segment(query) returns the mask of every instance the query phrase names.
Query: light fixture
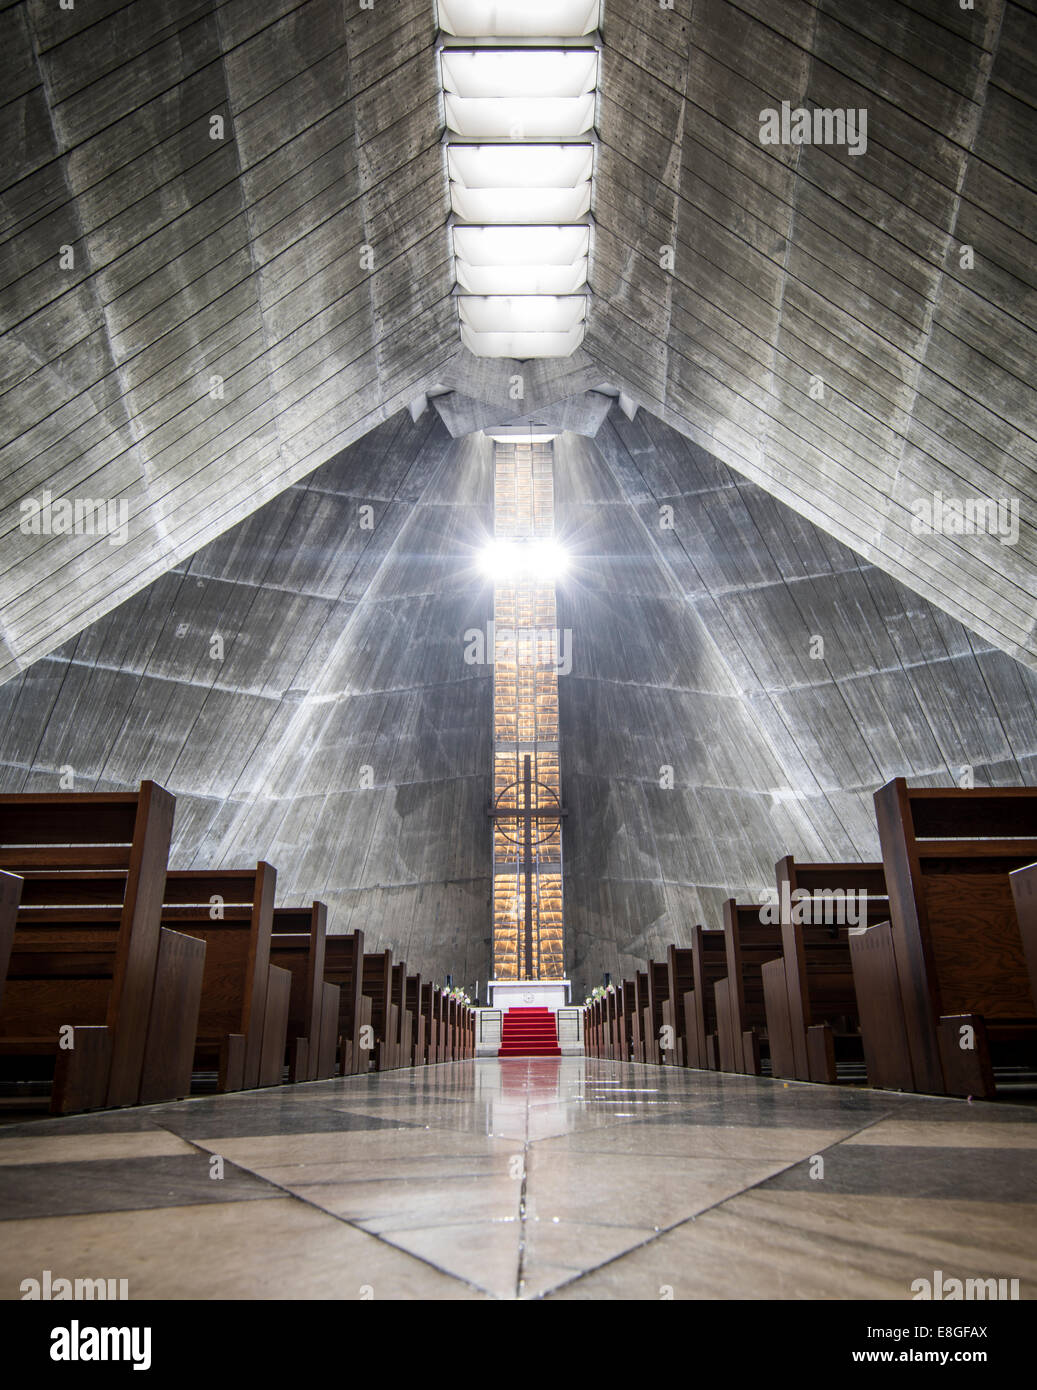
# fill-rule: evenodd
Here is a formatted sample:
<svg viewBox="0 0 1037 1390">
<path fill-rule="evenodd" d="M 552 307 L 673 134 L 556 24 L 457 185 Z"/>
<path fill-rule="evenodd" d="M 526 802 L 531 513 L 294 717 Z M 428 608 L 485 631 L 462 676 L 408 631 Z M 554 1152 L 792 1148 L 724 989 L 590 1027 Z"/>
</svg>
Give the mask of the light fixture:
<svg viewBox="0 0 1037 1390">
<path fill-rule="evenodd" d="M 593 170 L 593 150 L 585 144 L 510 145 L 459 145 L 448 148 L 448 170 L 452 183 L 469 190 L 504 188 L 538 188 L 543 187 L 573 189 L 590 182 Z"/>
<path fill-rule="evenodd" d="M 595 121 L 600 62 L 598 28 L 601 6 L 594 0 L 439 0 L 440 48 L 458 306 L 462 341 L 477 356 L 525 358 L 570 355 L 584 339 L 589 264 Z"/>
<path fill-rule="evenodd" d="M 451 49 L 442 52 L 443 90 L 465 99 L 496 99 L 526 98 L 531 100 L 577 98 L 594 92 L 597 76 L 597 55 L 594 49 L 559 49 L 545 50 L 529 48 Z"/>
<path fill-rule="evenodd" d="M 439 0 L 439 27 L 444 33 L 462 37 L 536 37 L 546 35 L 554 37 L 579 37 L 591 33 L 598 27 L 600 5 L 599 0 L 495 0 L 494 4 L 482 0 Z"/>
<path fill-rule="evenodd" d="M 569 567 L 569 555 L 555 538 L 524 540 L 496 538 L 485 547 L 480 556 L 480 568 L 497 584 L 529 582 L 538 583 L 554 583 Z"/>
</svg>

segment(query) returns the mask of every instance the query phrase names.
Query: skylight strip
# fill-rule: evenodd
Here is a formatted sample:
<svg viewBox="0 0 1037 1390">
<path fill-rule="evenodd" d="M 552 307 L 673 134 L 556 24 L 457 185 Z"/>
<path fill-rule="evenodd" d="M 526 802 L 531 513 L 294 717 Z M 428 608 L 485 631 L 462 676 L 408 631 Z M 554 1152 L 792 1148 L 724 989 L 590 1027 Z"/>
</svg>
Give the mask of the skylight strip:
<svg viewBox="0 0 1037 1390">
<path fill-rule="evenodd" d="M 597 92 L 600 69 L 600 4 L 583 1 L 439 0 L 440 28 L 451 40 L 438 44 L 444 100 L 446 161 L 452 209 L 451 222 L 462 341 L 481 356 L 568 356 L 582 341 L 586 316 Z"/>
<path fill-rule="evenodd" d="M 498 0 L 490 5 L 483 0 L 439 0 L 439 27 L 446 34 L 463 37 L 582 37 L 600 28 L 600 0 Z"/>
</svg>

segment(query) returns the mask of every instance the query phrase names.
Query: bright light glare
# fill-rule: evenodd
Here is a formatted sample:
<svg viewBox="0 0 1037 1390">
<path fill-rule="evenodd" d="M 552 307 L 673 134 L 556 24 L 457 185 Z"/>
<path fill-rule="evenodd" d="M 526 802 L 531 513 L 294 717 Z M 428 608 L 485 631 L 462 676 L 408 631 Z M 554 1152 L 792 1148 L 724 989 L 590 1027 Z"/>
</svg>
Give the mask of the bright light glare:
<svg viewBox="0 0 1037 1390">
<path fill-rule="evenodd" d="M 480 557 L 481 569 L 498 584 L 529 582 L 551 583 L 567 571 L 569 562 L 568 554 L 558 541 L 552 538 L 521 540 L 496 538 L 485 547 Z"/>
</svg>

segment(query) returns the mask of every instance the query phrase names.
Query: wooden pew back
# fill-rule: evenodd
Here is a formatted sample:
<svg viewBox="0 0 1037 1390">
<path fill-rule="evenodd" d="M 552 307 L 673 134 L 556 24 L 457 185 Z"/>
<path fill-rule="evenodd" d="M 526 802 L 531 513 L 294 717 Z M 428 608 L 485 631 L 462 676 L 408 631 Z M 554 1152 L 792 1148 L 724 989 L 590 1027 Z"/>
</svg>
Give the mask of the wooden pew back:
<svg viewBox="0 0 1037 1390">
<path fill-rule="evenodd" d="M 277 872 L 270 864 L 260 861 L 254 870 L 172 871 L 166 877 L 162 922 L 206 942 L 206 956 L 198 1030 L 198 1065 L 204 1065 L 207 1057 L 218 1056 L 221 1089 L 250 1089 L 260 1085 L 271 965 L 270 954 Z M 287 1011 L 290 979 L 284 982 L 282 1008 Z M 273 1057 L 268 1055 L 268 1083 Z M 241 1048 L 240 1080 L 237 1055 Z"/>
<path fill-rule="evenodd" d="M 884 873 L 880 863 L 798 863 L 788 855 L 775 865 L 780 909 L 783 972 L 792 1058 L 790 1066 L 772 1046 L 772 1075 L 822 1082 L 835 1082 L 834 1035 L 811 1037 L 810 1029 L 829 1026 L 834 1018 L 842 1016 L 855 1022 L 860 1020 L 850 950 L 850 926 L 837 922 L 837 895 L 866 894 L 863 928 L 888 919 L 889 912 Z M 809 894 L 805 904 L 797 901 L 796 894 Z M 821 1043 L 811 1060 L 811 1042 Z M 774 1031 L 769 1015 L 769 1032 Z"/>
<path fill-rule="evenodd" d="M 108 1105 L 133 1105 L 139 1096 L 160 940 L 162 894 L 172 833 L 175 799 L 156 783 L 144 781 L 136 793 L 84 793 L 0 795 L 0 871 L 113 870 L 126 871 L 117 945 L 100 1024 L 109 1030 L 110 1061 L 104 1086 Z M 74 1011 L 64 1022 L 76 1022 Z"/>
<path fill-rule="evenodd" d="M 378 953 L 366 953 L 363 957 L 363 992 L 371 1001 L 371 1022 L 374 1030 L 376 1066 L 378 1070 L 387 1070 L 395 1065 L 395 1058 L 392 994 L 392 952 L 390 948 Z"/>
<path fill-rule="evenodd" d="M 324 999 L 327 907 L 316 900 L 309 908 L 275 908 L 270 951 L 271 962 L 276 966 L 288 970 L 292 976 L 287 1033 L 289 1076 L 290 1081 L 306 1081 L 326 1078 L 318 1074 Z"/>
<path fill-rule="evenodd" d="M 958 1026 L 950 1020 L 983 1019 L 983 1030 L 1037 1017 L 1008 874 L 1037 860 L 1037 788 L 959 789 L 910 788 L 902 777 L 877 790 L 874 797 L 889 901 L 895 955 L 915 1086 L 930 1093 L 990 1094 L 992 1083 L 986 1047 L 977 1047 L 973 1058 L 962 1055 L 952 1040 Z"/>
<path fill-rule="evenodd" d="M 364 936 L 362 930 L 344 935 L 327 935 L 325 943 L 325 979 L 339 987 L 339 1034 L 341 1074 L 359 1074 L 369 1069 L 371 1054 L 361 1046 L 361 1031 L 365 1023 L 365 1011 L 363 983 Z"/>
</svg>

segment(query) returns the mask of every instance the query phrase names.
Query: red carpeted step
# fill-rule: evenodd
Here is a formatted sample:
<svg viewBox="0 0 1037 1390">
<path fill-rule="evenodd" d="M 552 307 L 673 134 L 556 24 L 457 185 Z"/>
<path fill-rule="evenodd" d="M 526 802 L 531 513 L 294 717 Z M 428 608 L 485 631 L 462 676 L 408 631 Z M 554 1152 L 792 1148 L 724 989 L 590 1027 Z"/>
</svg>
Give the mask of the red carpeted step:
<svg viewBox="0 0 1037 1390">
<path fill-rule="evenodd" d="M 547 1007 L 511 1008 L 503 1015 L 502 1044 L 498 1052 L 499 1057 L 544 1056 L 562 1056 L 558 1046 L 555 1014 Z"/>
</svg>

